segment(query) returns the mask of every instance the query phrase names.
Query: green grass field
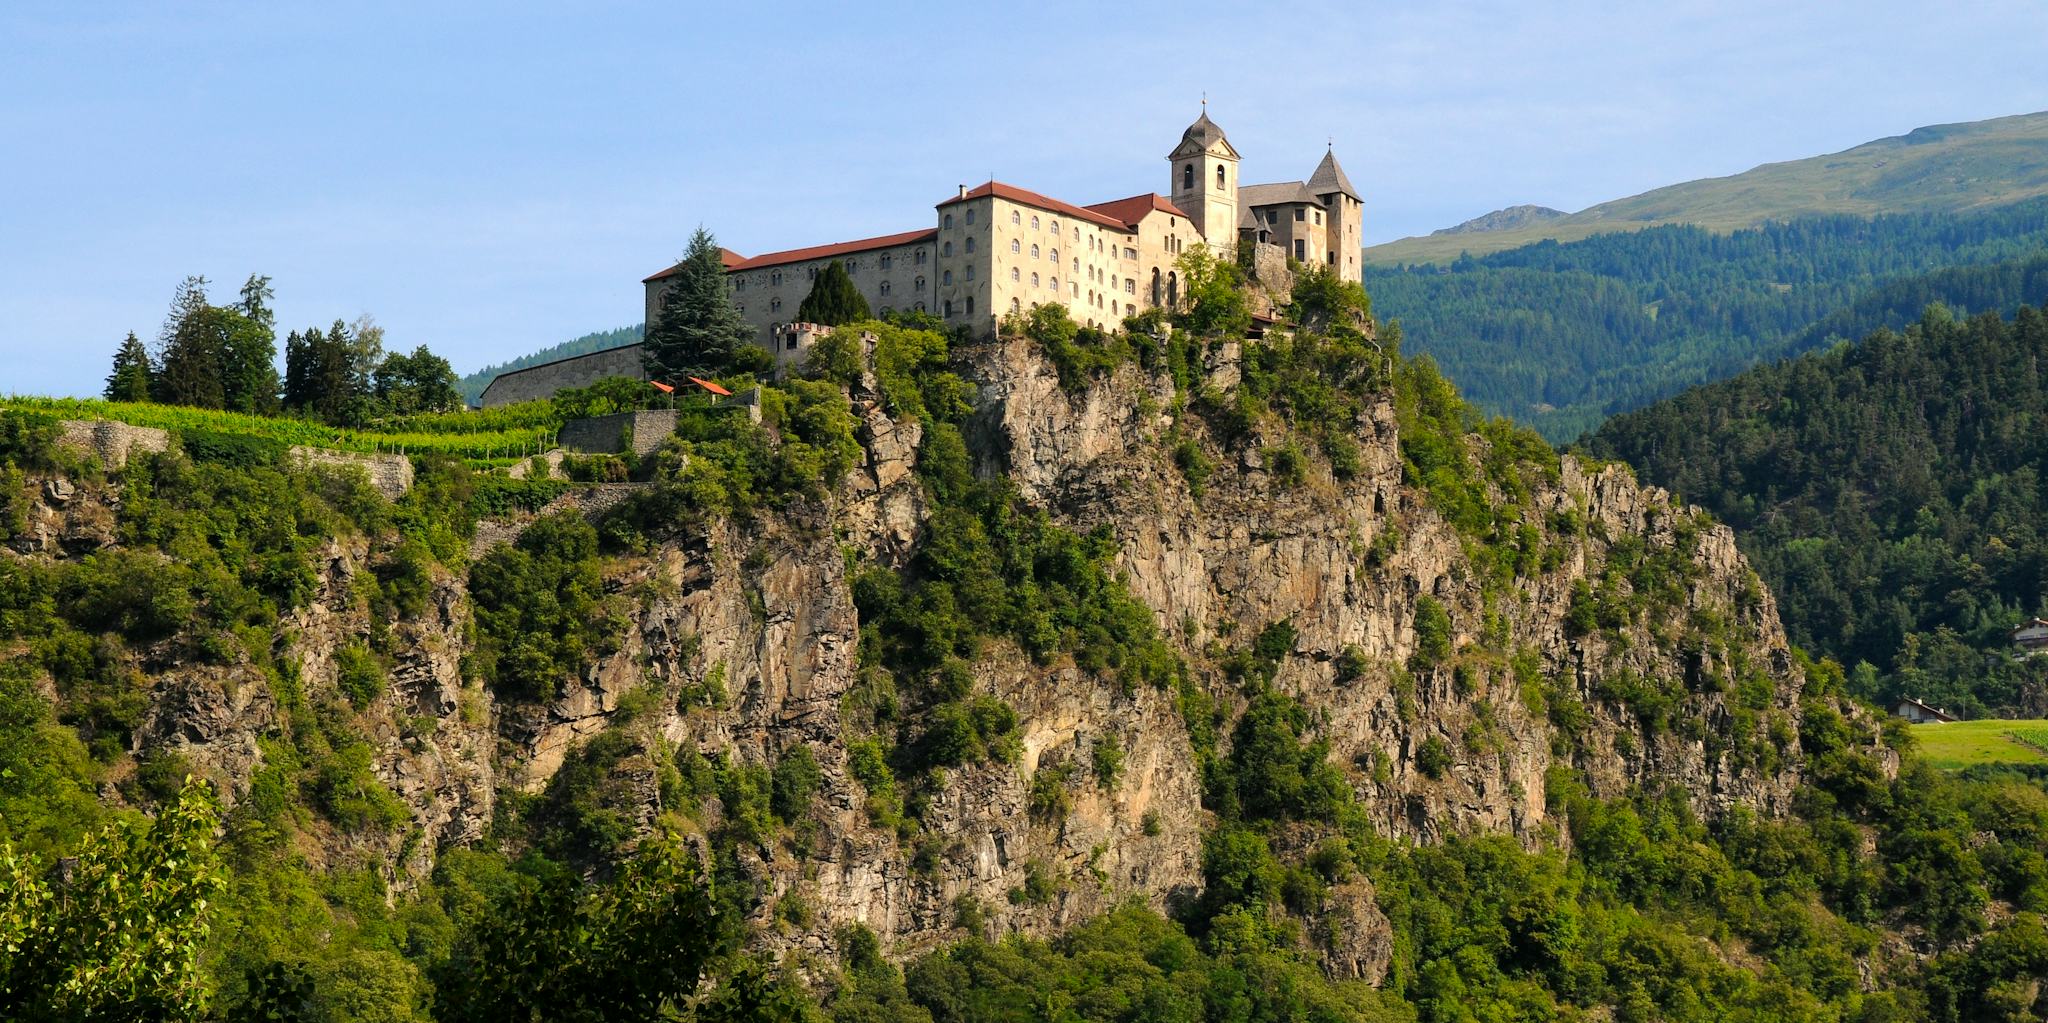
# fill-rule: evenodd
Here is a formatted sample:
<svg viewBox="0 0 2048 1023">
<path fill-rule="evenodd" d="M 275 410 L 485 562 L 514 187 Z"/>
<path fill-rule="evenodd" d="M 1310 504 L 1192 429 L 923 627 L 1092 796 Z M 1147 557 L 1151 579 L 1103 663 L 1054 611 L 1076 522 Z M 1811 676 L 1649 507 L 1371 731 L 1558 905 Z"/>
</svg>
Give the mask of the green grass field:
<svg viewBox="0 0 2048 1023">
<path fill-rule="evenodd" d="M 2048 764 L 2048 720 L 1979 720 L 1911 726 L 1911 733 L 1919 743 L 1922 753 L 1933 766 L 1946 769 L 1959 769 L 1980 764 Z"/>
</svg>

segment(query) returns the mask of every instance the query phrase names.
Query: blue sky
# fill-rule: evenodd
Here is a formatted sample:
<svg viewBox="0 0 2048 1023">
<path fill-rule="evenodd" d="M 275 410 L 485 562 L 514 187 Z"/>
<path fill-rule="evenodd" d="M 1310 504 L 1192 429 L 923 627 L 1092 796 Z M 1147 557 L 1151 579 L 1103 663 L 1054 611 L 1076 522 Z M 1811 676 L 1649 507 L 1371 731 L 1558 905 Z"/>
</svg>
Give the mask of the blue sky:
<svg viewBox="0 0 2048 1023">
<path fill-rule="evenodd" d="M 639 278 L 667 264 L 700 221 L 730 247 L 749 253 L 921 227 L 957 183 L 997 178 L 1083 203 L 1164 187 L 1164 159 L 1203 94 L 1245 158 L 1246 181 L 1305 178 L 1329 137 L 1366 202 L 1369 241 L 1425 232 L 1504 205 L 1531 201 L 1570 210 L 1666 184 L 1834 150 L 1924 125 L 2048 109 L 2040 45 L 2048 36 L 2048 5 L 1843 3 L 1127 4 L 670 3 L 651 4 L 11 3 L 0 14 L 0 392 L 93 394 L 125 332 L 154 336 L 178 280 L 203 273 L 225 299 L 251 271 L 273 276 L 281 329 L 373 314 L 393 347 L 427 344 L 464 371 L 640 317 Z"/>
</svg>

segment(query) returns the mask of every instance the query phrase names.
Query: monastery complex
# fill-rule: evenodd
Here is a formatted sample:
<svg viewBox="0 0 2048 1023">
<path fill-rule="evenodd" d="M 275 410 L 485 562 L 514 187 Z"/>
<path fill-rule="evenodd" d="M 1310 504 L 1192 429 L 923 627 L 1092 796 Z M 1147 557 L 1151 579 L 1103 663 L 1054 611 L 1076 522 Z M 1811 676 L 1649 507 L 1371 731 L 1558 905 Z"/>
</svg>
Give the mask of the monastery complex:
<svg viewBox="0 0 2048 1023">
<path fill-rule="evenodd" d="M 786 361 L 807 338 L 791 322 L 817 274 L 838 259 L 876 313 L 904 309 L 930 311 L 977 334 L 993 333 L 1000 316 L 1046 303 L 1063 303 L 1077 322 L 1107 327 L 1152 306 L 1176 306 L 1181 292 L 1174 260 L 1189 247 L 1203 242 L 1225 259 L 1235 256 L 1240 239 L 1274 249 L 1273 254 L 1305 264 L 1324 263 L 1348 281 L 1359 281 L 1363 202 L 1331 152 L 1327 152 L 1306 182 L 1242 185 L 1238 177 L 1240 155 L 1205 109 L 1169 154 L 1171 194 L 1145 193 L 1082 207 L 995 180 L 957 193 L 937 204 L 933 226 L 877 237 L 746 257 L 727 250 L 724 259 L 736 306 L 759 333 L 759 342 Z M 668 281 L 680 266 L 644 278 L 647 323 L 655 322 Z"/>
</svg>

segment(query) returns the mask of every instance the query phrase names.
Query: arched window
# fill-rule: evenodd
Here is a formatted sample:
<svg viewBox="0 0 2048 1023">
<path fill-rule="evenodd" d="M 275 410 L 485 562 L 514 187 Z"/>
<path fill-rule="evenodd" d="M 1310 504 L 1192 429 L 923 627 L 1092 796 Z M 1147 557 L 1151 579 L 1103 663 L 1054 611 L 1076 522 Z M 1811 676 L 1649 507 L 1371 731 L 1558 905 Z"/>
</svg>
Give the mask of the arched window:
<svg viewBox="0 0 2048 1023">
<path fill-rule="evenodd" d="M 974 300 L 973 296 L 968 296 L 965 301 L 965 313 L 970 316 L 974 314 Z"/>
<path fill-rule="evenodd" d="M 879 268 L 883 270 L 887 270 L 891 268 L 893 259 L 891 255 L 885 254 L 879 257 Z"/>
<path fill-rule="evenodd" d="M 782 303 L 781 298 L 778 297 L 771 299 L 771 311 L 779 311 Z"/>
<path fill-rule="evenodd" d="M 1051 221 L 1049 227 L 1051 232 L 1056 236 L 1060 230 L 1060 224 L 1056 219 Z"/>
<path fill-rule="evenodd" d="M 968 236 L 964 242 L 964 251 L 968 253 L 974 252 L 976 247 L 976 242 L 974 236 Z"/>
<path fill-rule="evenodd" d="M 943 305 L 943 315 L 949 318 L 954 315 L 953 308 L 953 301 L 950 299 L 946 299 Z"/>
<path fill-rule="evenodd" d="M 949 229 L 953 227 L 953 217 L 951 213 L 946 213 L 943 218 L 943 227 Z"/>
<path fill-rule="evenodd" d="M 922 312 L 926 311 L 926 305 L 922 300 L 915 303 L 914 307 L 916 311 Z"/>
<path fill-rule="evenodd" d="M 919 291 L 925 290 L 926 280 L 922 275 L 915 278 L 914 284 L 914 288 Z"/>
<path fill-rule="evenodd" d="M 1021 242 L 1017 239 L 1012 239 L 1010 248 L 1013 254 L 1020 253 L 1021 251 Z"/>
<path fill-rule="evenodd" d="M 736 306 L 736 310 L 739 314 L 744 315 L 745 311 L 744 303 Z"/>
<path fill-rule="evenodd" d="M 882 281 L 879 286 L 879 293 L 884 296 L 891 294 L 891 283 L 888 281 Z"/>
<path fill-rule="evenodd" d="M 1011 213 L 1011 221 L 1013 225 L 1017 225 L 1021 223 L 1021 215 L 1019 211 L 1013 210 Z"/>
<path fill-rule="evenodd" d="M 1040 286 L 1040 275 L 1034 271 L 1031 278 L 1031 285 L 1035 288 Z"/>
<path fill-rule="evenodd" d="M 1072 266 L 1073 272 L 1077 274 L 1081 272 L 1081 266 L 1080 261 L 1077 257 L 1072 260 Z"/>
<path fill-rule="evenodd" d="M 888 305 L 882 305 L 879 310 L 880 317 L 886 318 L 889 314 L 893 312 L 893 307 Z"/>
<path fill-rule="evenodd" d="M 1222 165 L 1218 165 L 1216 169 L 1216 188 L 1221 191 L 1225 186 L 1225 169 Z"/>
<path fill-rule="evenodd" d="M 812 281 L 815 281 L 819 269 L 814 265 L 814 266 L 807 267 L 807 278 Z"/>
<path fill-rule="evenodd" d="M 942 256 L 951 257 L 953 253 L 952 241 L 947 241 L 942 244 Z"/>
<path fill-rule="evenodd" d="M 964 280 L 971 280 L 975 279 L 975 268 L 973 264 L 968 264 L 965 269 L 964 274 Z"/>
<path fill-rule="evenodd" d="M 1031 256 L 1034 260 L 1040 257 L 1040 246 L 1034 244 L 1031 248 Z"/>
<path fill-rule="evenodd" d="M 1162 278 L 1160 269 L 1156 266 L 1152 269 L 1151 280 L 1150 301 L 1154 307 L 1162 303 Z"/>
<path fill-rule="evenodd" d="M 1020 269 L 1016 267 L 1011 267 L 1011 278 L 1013 282 L 1017 282 L 1021 280 L 1021 273 Z"/>
<path fill-rule="evenodd" d="M 1078 241 L 1081 237 L 1081 233 L 1080 229 L 1077 225 L 1073 230 L 1073 238 Z"/>
<path fill-rule="evenodd" d="M 1049 250 L 1049 258 L 1056 264 L 1060 257 L 1058 248 L 1053 248 Z"/>
<path fill-rule="evenodd" d="M 1177 276 L 1175 272 L 1170 271 L 1167 275 L 1167 305 L 1172 306 L 1178 306 L 1178 289 Z"/>
<path fill-rule="evenodd" d="M 1183 170 L 1182 191 L 1191 191 L 1195 186 L 1195 166 L 1191 163 L 1184 166 Z"/>
<path fill-rule="evenodd" d="M 1125 316 L 1128 317 L 1135 316 L 1137 312 L 1135 305 L 1126 302 L 1125 307 Z"/>
<path fill-rule="evenodd" d="M 1031 226 L 1033 230 L 1038 230 L 1040 227 L 1040 219 L 1038 216 L 1034 215 L 1031 222 Z"/>
<path fill-rule="evenodd" d="M 851 273 L 857 270 L 858 266 L 857 260 L 853 259 L 848 259 L 846 262 L 846 270 Z"/>
<path fill-rule="evenodd" d="M 920 248 L 915 251 L 914 261 L 916 265 L 924 265 L 926 261 L 926 251 Z"/>
<path fill-rule="evenodd" d="M 741 291 L 745 290 L 746 279 L 743 277 L 734 279 L 732 287 L 735 292 Z"/>
<path fill-rule="evenodd" d="M 1057 276 L 1053 276 L 1049 278 L 1049 286 L 1052 290 L 1057 291 L 1059 290 L 1060 286 Z"/>
<path fill-rule="evenodd" d="M 1011 313 L 1016 314 L 1021 312 L 1021 300 L 1013 296 L 1011 307 Z"/>
<path fill-rule="evenodd" d="M 942 284 L 947 285 L 952 285 L 952 271 L 949 269 L 942 271 Z"/>
<path fill-rule="evenodd" d="M 973 224 L 975 221 L 975 210 L 969 207 L 964 214 L 964 222 L 967 224 Z"/>
</svg>

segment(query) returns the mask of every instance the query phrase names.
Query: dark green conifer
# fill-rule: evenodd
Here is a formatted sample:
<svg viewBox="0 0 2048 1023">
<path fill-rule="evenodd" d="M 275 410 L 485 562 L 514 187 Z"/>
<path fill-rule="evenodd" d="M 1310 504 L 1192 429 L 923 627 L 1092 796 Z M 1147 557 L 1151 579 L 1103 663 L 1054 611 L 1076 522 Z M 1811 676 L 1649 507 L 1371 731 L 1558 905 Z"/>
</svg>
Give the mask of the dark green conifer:
<svg viewBox="0 0 2048 1023">
<path fill-rule="evenodd" d="M 106 380 L 105 396 L 108 401 L 139 402 L 149 401 L 152 378 L 152 367 L 147 348 L 131 330 L 117 352 L 112 363 L 112 371 Z"/>
<path fill-rule="evenodd" d="M 751 343 L 754 333 L 733 303 L 720 250 L 712 235 L 701 227 L 693 235 L 679 272 L 664 295 L 659 313 L 649 327 L 643 349 L 643 364 L 651 379 L 670 383 L 688 377 L 708 378 L 731 372 L 765 368 L 767 354 Z"/>
<path fill-rule="evenodd" d="M 872 318 L 870 307 L 853 283 L 847 270 L 840 261 L 834 260 L 818 275 L 808 295 L 799 306 L 797 320 L 834 326 Z"/>
</svg>

